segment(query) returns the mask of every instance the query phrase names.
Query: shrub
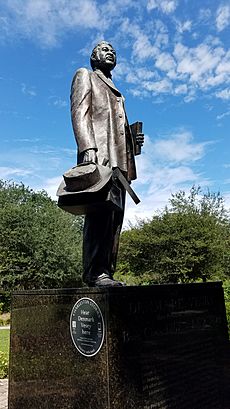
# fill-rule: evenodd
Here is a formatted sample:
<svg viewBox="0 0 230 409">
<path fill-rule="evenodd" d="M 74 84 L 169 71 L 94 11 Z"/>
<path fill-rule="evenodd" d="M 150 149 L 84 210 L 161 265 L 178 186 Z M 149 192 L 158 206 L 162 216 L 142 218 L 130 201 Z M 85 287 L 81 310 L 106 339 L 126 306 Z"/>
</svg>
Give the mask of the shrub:
<svg viewBox="0 0 230 409">
<path fill-rule="evenodd" d="M 230 280 L 226 280 L 223 284 L 225 300 L 226 314 L 228 323 L 229 335 L 230 337 Z"/>
<path fill-rule="evenodd" d="M 6 326 L 10 325 L 10 314 L 8 313 L 3 314 L 1 315 L 0 313 L 0 326 Z"/>
</svg>

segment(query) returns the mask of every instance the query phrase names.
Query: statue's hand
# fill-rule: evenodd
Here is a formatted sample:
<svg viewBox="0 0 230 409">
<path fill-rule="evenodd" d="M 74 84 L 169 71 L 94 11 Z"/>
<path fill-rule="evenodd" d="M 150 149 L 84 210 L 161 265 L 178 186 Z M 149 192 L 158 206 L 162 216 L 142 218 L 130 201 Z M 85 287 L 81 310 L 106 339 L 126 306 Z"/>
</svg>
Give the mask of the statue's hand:
<svg viewBox="0 0 230 409">
<path fill-rule="evenodd" d="M 97 157 L 96 150 L 94 149 L 89 149 L 84 152 L 83 160 L 83 164 L 85 162 L 92 162 L 97 163 Z"/>
<path fill-rule="evenodd" d="M 144 134 L 142 133 L 137 133 L 136 137 L 136 141 L 138 145 L 142 147 L 144 143 Z"/>
</svg>

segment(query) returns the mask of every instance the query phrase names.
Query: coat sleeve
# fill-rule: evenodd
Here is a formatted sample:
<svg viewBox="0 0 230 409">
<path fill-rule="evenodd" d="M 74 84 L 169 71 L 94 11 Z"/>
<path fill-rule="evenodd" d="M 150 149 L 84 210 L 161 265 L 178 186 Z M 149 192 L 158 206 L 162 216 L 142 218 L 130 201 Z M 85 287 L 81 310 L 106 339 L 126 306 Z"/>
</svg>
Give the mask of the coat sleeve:
<svg viewBox="0 0 230 409">
<path fill-rule="evenodd" d="M 74 134 L 78 145 L 78 149 L 79 153 L 80 153 L 88 149 L 97 149 L 93 128 L 92 119 L 92 88 L 91 83 L 90 72 L 84 68 L 80 68 L 76 73 L 73 79 L 71 90 L 71 116 Z"/>
</svg>

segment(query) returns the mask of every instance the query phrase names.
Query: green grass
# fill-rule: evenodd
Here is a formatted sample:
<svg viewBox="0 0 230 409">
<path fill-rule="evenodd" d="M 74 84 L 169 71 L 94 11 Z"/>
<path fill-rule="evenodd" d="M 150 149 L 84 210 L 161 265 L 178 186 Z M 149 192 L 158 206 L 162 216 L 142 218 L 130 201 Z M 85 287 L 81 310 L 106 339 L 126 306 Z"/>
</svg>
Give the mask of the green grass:
<svg viewBox="0 0 230 409">
<path fill-rule="evenodd" d="M 10 332 L 10 330 L 8 329 L 1 329 L 0 332 L 0 378 L 4 378 L 7 377 L 8 372 L 9 352 Z"/>
<path fill-rule="evenodd" d="M 0 351 L 7 355 L 9 354 L 9 348 L 10 334 L 10 330 L 8 329 L 1 329 L 0 332 Z"/>
</svg>

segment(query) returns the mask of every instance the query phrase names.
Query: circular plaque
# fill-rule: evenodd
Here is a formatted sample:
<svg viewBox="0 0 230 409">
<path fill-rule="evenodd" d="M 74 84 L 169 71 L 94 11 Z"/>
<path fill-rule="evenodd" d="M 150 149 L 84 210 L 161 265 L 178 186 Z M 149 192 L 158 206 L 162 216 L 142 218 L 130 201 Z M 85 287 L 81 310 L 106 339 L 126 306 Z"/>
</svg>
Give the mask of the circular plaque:
<svg viewBox="0 0 230 409">
<path fill-rule="evenodd" d="M 91 357 L 97 354 L 101 348 L 103 343 L 104 337 L 104 320 L 101 311 L 99 307 L 92 299 L 88 298 L 82 298 L 77 301 L 73 307 L 70 318 L 70 330 L 72 339 L 75 346 L 80 353 L 84 356 Z"/>
</svg>

